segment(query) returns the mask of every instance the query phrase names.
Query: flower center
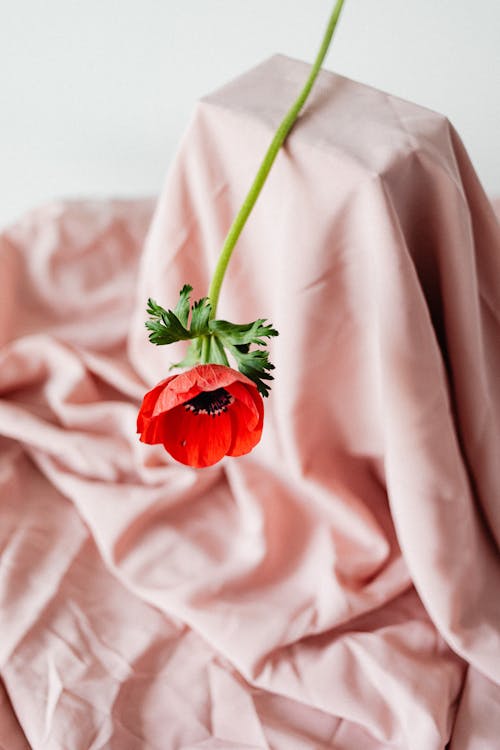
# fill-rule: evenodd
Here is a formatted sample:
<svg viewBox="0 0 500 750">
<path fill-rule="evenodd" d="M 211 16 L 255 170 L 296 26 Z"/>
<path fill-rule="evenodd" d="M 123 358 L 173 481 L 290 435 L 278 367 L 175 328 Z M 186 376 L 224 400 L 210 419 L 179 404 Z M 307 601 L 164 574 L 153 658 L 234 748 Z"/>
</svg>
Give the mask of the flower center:
<svg viewBox="0 0 500 750">
<path fill-rule="evenodd" d="M 197 415 L 200 414 L 205 414 L 213 417 L 221 414 L 227 410 L 228 406 L 234 402 L 234 397 L 228 391 L 223 388 L 219 388 L 212 391 L 203 392 L 188 401 L 184 405 L 185 411 L 190 411 Z"/>
</svg>

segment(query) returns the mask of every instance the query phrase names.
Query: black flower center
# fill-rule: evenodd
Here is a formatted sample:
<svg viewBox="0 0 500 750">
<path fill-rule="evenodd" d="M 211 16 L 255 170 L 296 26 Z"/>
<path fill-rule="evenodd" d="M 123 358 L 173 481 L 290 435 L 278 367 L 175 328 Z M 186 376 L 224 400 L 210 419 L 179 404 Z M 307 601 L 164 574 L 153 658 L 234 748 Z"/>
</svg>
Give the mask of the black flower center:
<svg viewBox="0 0 500 750">
<path fill-rule="evenodd" d="M 234 402 L 234 398 L 225 388 L 219 388 L 212 391 L 203 392 L 188 401 L 184 405 L 185 410 L 193 412 L 195 415 L 204 414 L 214 417 L 219 415 L 226 411 L 229 405 Z"/>
</svg>

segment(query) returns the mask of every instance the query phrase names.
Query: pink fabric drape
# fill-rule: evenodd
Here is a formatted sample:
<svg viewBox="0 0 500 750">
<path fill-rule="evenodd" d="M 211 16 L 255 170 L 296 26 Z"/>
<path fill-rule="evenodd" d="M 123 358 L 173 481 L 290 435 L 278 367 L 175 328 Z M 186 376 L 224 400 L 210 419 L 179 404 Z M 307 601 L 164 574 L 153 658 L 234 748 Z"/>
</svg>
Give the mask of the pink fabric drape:
<svg viewBox="0 0 500 750">
<path fill-rule="evenodd" d="M 263 440 L 250 455 L 199 471 L 174 463 L 161 447 L 139 444 L 134 424 L 141 397 L 184 352 L 183 344 L 155 348 L 148 343 L 144 323 L 147 296 L 171 307 L 183 283 L 192 283 L 196 298 L 204 295 L 225 233 L 246 192 L 274 130 L 305 77 L 306 65 L 276 56 L 199 103 L 155 209 L 151 200 L 53 203 L 31 213 L 3 234 L 0 257 L 0 746 L 8 750 L 196 750 L 304 750 L 311 747 L 344 750 L 495 750 L 500 732 L 500 437 L 500 235 L 498 222 L 455 130 L 443 116 L 325 71 L 277 161 L 238 245 L 221 298 L 219 316 L 239 323 L 267 316 L 281 333 L 271 346 L 276 378 L 266 409 Z"/>
</svg>

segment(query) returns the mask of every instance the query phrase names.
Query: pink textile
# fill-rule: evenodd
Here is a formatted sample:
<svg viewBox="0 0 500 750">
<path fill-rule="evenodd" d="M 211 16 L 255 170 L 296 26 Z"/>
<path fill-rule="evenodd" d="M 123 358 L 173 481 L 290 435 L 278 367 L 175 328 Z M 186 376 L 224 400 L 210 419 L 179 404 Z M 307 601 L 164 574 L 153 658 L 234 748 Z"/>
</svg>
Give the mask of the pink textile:
<svg viewBox="0 0 500 750">
<path fill-rule="evenodd" d="M 0 286 L 0 747 L 9 750 L 310 750 L 441 750 L 494 750 L 500 743 L 500 438 L 500 236 L 498 223 L 453 126 L 441 115 L 324 71 L 305 110 L 277 161 L 240 241 L 221 296 L 220 316 L 238 322 L 267 316 L 281 333 L 271 346 L 276 378 L 266 409 L 263 440 L 250 455 L 198 471 L 175 463 L 161 448 L 138 442 L 134 420 L 144 391 L 166 375 L 169 363 L 183 356 L 184 346 L 152 347 L 143 326 L 148 295 L 171 307 L 183 283 L 193 284 L 196 298 L 205 295 L 219 248 L 277 124 L 306 77 L 306 65 L 278 55 L 199 103 L 155 210 L 151 201 L 56 202 L 30 214 L 2 235 Z"/>
</svg>

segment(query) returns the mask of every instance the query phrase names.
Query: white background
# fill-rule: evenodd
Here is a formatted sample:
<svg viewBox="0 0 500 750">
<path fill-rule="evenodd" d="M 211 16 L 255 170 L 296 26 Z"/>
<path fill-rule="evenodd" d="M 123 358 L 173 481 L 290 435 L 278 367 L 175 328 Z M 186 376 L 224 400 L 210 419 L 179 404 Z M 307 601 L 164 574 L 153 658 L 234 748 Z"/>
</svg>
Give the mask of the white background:
<svg viewBox="0 0 500 750">
<path fill-rule="evenodd" d="M 5 225 L 30 207 L 57 197 L 157 195 L 195 100 L 276 52 L 310 61 L 314 59 L 334 0 L 89 0 L 0 0 L 0 225 Z M 459 130 L 487 192 L 500 195 L 500 0 L 348 0 L 325 64 L 327 68 L 445 113 Z"/>
</svg>

